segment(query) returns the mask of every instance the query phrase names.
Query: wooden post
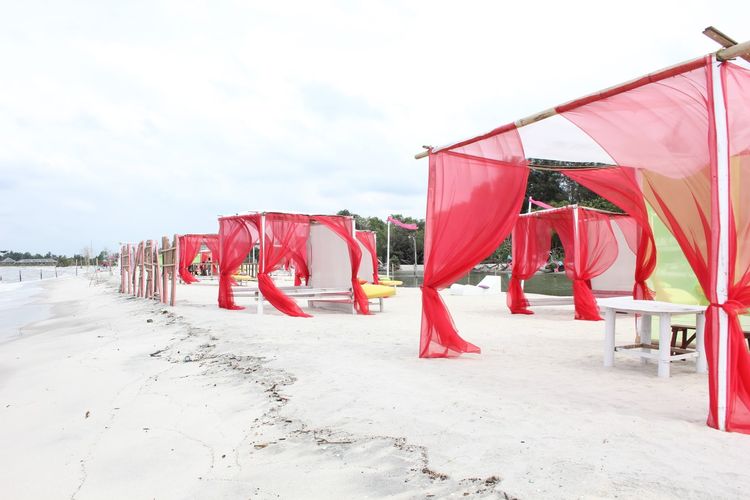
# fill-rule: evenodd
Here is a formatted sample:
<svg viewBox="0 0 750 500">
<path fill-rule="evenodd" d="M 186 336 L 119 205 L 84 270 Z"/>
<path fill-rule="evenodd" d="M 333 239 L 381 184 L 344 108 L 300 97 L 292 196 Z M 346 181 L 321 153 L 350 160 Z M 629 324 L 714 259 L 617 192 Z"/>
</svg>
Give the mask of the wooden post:
<svg viewBox="0 0 750 500">
<path fill-rule="evenodd" d="M 176 290 L 177 278 L 179 266 L 179 253 L 180 249 L 179 242 L 179 236 L 175 233 L 173 243 L 173 256 L 172 277 L 171 290 L 170 303 L 171 307 L 175 305 L 176 297 Z"/>
<path fill-rule="evenodd" d="M 168 271 L 170 263 L 167 252 L 169 247 L 169 241 L 167 237 L 163 235 L 161 248 L 162 260 L 161 277 L 162 289 L 161 302 L 165 304 L 168 302 L 168 298 L 169 294 L 168 289 Z"/>
<path fill-rule="evenodd" d="M 712 167 L 711 190 L 711 198 L 716 204 L 718 214 L 713 214 L 714 232 L 713 247 L 717 250 L 714 256 L 717 273 L 714 291 L 718 305 L 727 302 L 730 283 L 729 276 L 729 269 L 733 265 L 730 258 L 729 232 L 730 222 L 729 215 L 732 208 L 732 200 L 730 196 L 729 157 L 730 158 L 726 102 L 724 92 L 723 77 L 721 73 L 722 59 L 718 55 L 711 63 L 711 77 L 713 105 L 712 116 L 716 141 L 716 154 L 715 171 Z M 725 431 L 729 405 L 728 400 L 728 391 L 731 386 L 731 368 L 729 362 L 730 357 L 729 316 L 723 308 L 717 307 L 718 331 L 714 332 L 718 340 L 716 358 L 717 426 L 719 430 Z"/>
<path fill-rule="evenodd" d="M 391 279 L 391 221 L 386 219 L 386 226 L 388 229 L 386 233 L 385 246 L 385 275 L 386 279 Z"/>
<path fill-rule="evenodd" d="M 141 244 L 139 246 L 139 265 L 140 269 L 139 278 L 139 297 L 145 297 L 146 290 L 145 263 L 145 242 L 141 240 Z"/>
<path fill-rule="evenodd" d="M 161 284 L 162 283 L 161 276 L 161 267 L 159 261 L 159 250 L 160 248 L 155 239 L 153 242 L 154 246 L 154 268 L 153 277 L 154 281 L 155 293 L 154 299 L 158 298 L 161 302 L 162 298 L 163 292 Z"/>
</svg>

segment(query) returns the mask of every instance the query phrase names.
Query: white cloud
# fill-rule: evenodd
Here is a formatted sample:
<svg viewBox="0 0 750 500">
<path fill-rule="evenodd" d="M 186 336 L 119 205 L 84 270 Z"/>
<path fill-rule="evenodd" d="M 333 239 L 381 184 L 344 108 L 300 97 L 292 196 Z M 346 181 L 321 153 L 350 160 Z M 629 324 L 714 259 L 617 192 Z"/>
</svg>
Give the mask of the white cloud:
<svg viewBox="0 0 750 500">
<path fill-rule="evenodd" d="M 425 210 L 426 164 L 411 159 L 423 143 L 440 144 L 471 136 L 546 107 L 715 49 L 699 32 L 710 23 L 741 39 L 750 7 L 732 2 L 631 2 L 616 6 L 600 2 L 362 2 L 173 2 L 72 2 L 44 4 L 18 2 L 4 6 L 0 28 L 0 238 L 3 248 L 72 253 L 93 239 L 94 246 L 114 248 L 117 241 L 157 237 L 167 233 L 216 231 L 216 215 L 254 209 L 333 212 L 345 207 L 360 214 L 385 216 L 390 211 L 422 216 Z"/>
</svg>

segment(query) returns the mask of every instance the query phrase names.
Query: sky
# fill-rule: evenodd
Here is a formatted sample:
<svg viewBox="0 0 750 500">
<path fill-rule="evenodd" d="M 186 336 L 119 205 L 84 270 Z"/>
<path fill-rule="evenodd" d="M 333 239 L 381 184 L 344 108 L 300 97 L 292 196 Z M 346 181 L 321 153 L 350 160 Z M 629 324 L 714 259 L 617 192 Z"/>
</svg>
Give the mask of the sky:
<svg viewBox="0 0 750 500">
<path fill-rule="evenodd" d="M 0 2 L 0 249 L 73 255 L 91 244 L 95 252 L 117 249 L 118 244 L 180 233 L 218 232 L 217 216 L 254 210 L 334 213 L 344 208 L 364 216 L 384 217 L 394 212 L 424 218 L 426 203 L 427 161 L 413 159 L 423 144 L 440 145 L 471 137 L 526 115 L 717 49 L 717 45 L 700 33 L 712 24 L 741 42 L 749 39 L 750 1 L 517 2 L 491 1 L 442 2 L 438 1 L 132 1 Z"/>
</svg>

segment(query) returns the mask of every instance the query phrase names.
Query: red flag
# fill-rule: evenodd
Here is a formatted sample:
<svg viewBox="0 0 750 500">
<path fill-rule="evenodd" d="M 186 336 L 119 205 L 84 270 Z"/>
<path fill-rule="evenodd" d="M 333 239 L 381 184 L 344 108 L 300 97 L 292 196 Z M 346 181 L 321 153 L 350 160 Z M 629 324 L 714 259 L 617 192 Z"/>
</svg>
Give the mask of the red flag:
<svg viewBox="0 0 750 500">
<path fill-rule="evenodd" d="M 390 216 L 386 219 L 395 225 L 408 230 L 417 230 L 418 226 L 415 224 L 411 224 L 402 222 Z"/>
</svg>

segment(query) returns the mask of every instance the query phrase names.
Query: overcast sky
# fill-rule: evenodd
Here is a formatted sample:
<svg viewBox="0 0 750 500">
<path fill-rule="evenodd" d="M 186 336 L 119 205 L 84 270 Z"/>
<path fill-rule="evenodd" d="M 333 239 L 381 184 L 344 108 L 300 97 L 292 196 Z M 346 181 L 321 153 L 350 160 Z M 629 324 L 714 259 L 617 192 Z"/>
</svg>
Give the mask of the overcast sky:
<svg viewBox="0 0 750 500">
<path fill-rule="evenodd" d="M 0 11 L 0 249 L 73 254 L 92 242 L 94 249 L 116 249 L 118 241 L 134 241 L 179 232 L 217 232 L 216 216 L 258 209 L 330 214 L 344 208 L 365 216 L 395 213 L 424 217 L 427 163 L 412 159 L 422 144 L 444 144 L 478 134 L 526 115 L 718 48 L 700 32 L 711 23 L 741 41 L 749 39 L 750 2 L 691 1 L 569 2 L 304 1 L 298 2 L 152 1 L 4 2 Z"/>
</svg>

